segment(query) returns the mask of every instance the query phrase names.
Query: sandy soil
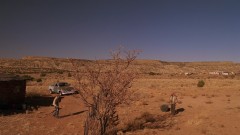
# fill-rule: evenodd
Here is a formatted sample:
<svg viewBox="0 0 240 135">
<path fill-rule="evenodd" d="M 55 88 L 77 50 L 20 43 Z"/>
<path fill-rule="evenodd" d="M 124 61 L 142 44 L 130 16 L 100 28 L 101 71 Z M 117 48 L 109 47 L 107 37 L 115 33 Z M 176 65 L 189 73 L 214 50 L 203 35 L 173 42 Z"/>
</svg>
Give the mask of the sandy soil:
<svg viewBox="0 0 240 135">
<path fill-rule="evenodd" d="M 196 86 L 198 79 L 162 79 L 152 78 L 142 79 L 140 78 L 134 82 L 133 90 L 136 90 L 135 97 L 138 97 L 129 105 L 122 105 L 117 109 L 121 120 L 119 126 L 120 128 L 125 126 L 130 121 L 139 116 L 145 112 L 148 112 L 154 115 L 164 115 L 170 112 L 161 112 L 160 106 L 168 101 L 169 95 L 173 92 L 179 92 L 178 95 L 182 103 L 177 105 L 177 109 L 184 110 L 176 115 L 168 119 L 174 123 L 172 127 L 167 129 L 146 129 L 123 133 L 127 135 L 161 135 L 159 134 L 169 135 L 238 135 L 240 131 L 239 123 L 240 119 L 240 80 L 234 79 L 209 79 L 205 80 L 206 84 L 203 88 L 199 88 Z M 37 106 L 37 110 L 29 111 L 25 113 L 20 113 L 4 116 L 0 116 L 0 135 L 55 135 L 82 135 L 85 116 L 87 113 L 86 109 L 77 95 L 64 96 L 61 103 L 60 117 L 58 120 L 51 115 L 53 108 L 50 102 L 54 95 L 49 95 L 49 103 Z M 40 92 L 46 93 L 47 85 L 45 86 L 41 86 Z M 35 89 L 37 87 L 29 86 L 28 91 Z"/>
</svg>

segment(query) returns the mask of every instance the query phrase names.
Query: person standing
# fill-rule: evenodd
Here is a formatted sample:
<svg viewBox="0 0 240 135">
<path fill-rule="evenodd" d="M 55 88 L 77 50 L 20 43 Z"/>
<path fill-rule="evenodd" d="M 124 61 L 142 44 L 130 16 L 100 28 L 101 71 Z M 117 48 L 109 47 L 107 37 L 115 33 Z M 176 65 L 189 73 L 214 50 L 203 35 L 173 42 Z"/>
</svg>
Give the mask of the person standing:
<svg viewBox="0 0 240 135">
<path fill-rule="evenodd" d="M 175 107 L 176 109 L 176 103 L 178 103 L 179 102 L 176 94 L 174 93 L 173 92 L 170 96 L 170 100 L 169 101 L 171 106 L 170 111 L 171 109 L 171 114 L 173 115 L 177 114 L 176 113 Z"/>
<path fill-rule="evenodd" d="M 53 104 L 51 105 L 53 105 L 55 109 L 53 115 L 54 117 L 59 118 L 59 103 L 61 99 L 61 96 L 59 95 L 55 97 L 53 101 Z"/>
</svg>

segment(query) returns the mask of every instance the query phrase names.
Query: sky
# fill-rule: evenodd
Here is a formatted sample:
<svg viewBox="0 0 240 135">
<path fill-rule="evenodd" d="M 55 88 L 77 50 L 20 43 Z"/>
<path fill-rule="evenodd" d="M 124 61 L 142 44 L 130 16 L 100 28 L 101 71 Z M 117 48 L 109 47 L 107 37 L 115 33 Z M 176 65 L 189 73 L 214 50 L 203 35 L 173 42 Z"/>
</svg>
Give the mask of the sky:
<svg viewBox="0 0 240 135">
<path fill-rule="evenodd" d="M 148 59 L 168 61 L 179 61 L 183 62 L 200 61 L 229 61 L 240 62 L 240 1 L 238 0 L 0 0 L 0 58 L 21 58 L 25 56 L 42 56 L 62 58 L 97 59 L 105 59 L 109 58 L 109 52 L 122 46 L 129 50 L 143 50 L 137 59 Z"/>
</svg>

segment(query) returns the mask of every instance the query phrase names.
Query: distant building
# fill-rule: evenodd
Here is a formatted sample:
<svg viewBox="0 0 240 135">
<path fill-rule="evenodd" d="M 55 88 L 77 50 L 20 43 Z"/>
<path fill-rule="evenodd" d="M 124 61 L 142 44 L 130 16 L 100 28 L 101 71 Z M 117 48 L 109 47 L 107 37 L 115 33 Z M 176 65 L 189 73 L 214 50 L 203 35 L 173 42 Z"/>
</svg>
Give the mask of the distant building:
<svg viewBox="0 0 240 135">
<path fill-rule="evenodd" d="M 222 72 L 222 75 L 227 76 L 231 74 L 230 72 Z"/>
<path fill-rule="evenodd" d="M 26 89 L 26 80 L 23 79 L 17 76 L 8 75 L 0 74 L 0 109 L 11 108 L 18 108 L 22 106 L 22 103 L 23 105 L 25 101 Z"/>
<path fill-rule="evenodd" d="M 210 75 L 220 75 L 222 73 L 220 71 L 217 71 L 213 72 L 209 72 Z"/>
<path fill-rule="evenodd" d="M 213 72 L 209 72 L 210 75 L 221 75 L 226 76 L 231 75 L 235 75 L 235 73 L 234 72 L 220 71 L 217 71 Z"/>
</svg>

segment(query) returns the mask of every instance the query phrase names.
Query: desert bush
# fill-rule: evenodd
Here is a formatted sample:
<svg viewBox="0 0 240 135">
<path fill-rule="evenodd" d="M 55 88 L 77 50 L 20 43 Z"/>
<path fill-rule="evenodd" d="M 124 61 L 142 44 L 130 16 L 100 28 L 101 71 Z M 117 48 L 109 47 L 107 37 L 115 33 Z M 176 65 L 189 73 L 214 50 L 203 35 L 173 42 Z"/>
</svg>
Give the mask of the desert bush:
<svg viewBox="0 0 240 135">
<path fill-rule="evenodd" d="M 128 124 L 127 122 L 125 129 L 124 127 L 124 132 L 129 131 L 134 131 L 138 130 L 143 129 L 145 128 L 144 124 L 148 122 L 155 122 L 156 120 L 153 116 L 153 115 L 147 112 L 144 112 L 141 116 L 136 118 L 132 121 L 131 120 Z"/>
<path fill-rule="evenodd" d="M 40 73 L 40 77 L 45 77 L 46 75 L 46 73 Z"/>
<path fill-rule="evenodd" d="M 63 71 L 59 71 L 56 73 L 60 74 L 63 74 Z"/>
<path fill-rule="evenodd" d="M 153 117 L 155 116 L 153 115 L 148 112 L 145 112 L 139 117 L 145 120 L 145 122 L 154 122 L 157 120 Z"/>
<path fill-rule="evenodd" d="M 198 97 L 197 95 L 193 95 L 192 98 L 194 98 L 194 99 Z"/>
<path fill-rule="evenodd" d="M 202 80 L 199 80 L 197 86 L 199 87 L 203 87 L 205 84 L 206 83 Z"/>
<path fill-rule="evenodd" d="M 144 112 L 141 116 L 136 118 L 132 121 L 129 121 L 126 125 L 122 130 L 124 132 L 134 131 L 139 130 L 146 128 L 154 129 L 161 128 L 167 128 L 172 127 L 174 123 L 173 122 L 170 115 L 162 115 L 164 116 L 158 115 L 154 115 L 147 112 Z"/>
<path fill-rule="evenodd" d="M 69 71 L 68 73 L 68 77 L 72 77 L 71 73 Z"/>
<path fill-rule="evenodd" d="M 133 121 L 129 122 L 126 126 L 123 131 L 125 132 L 130 131 L 135 131 L 140 129 L 144 129 L 144 125 L 142 125 L 146 122 L 142 119 L 134 119 Z"/>
<path fill-rule="evenodd" d="M 147 73 L 150 75 L 161 75 L 159 73 L 151 72 Z"/>
<path fill-rule="evenodd" d="M 34 79 L 35 78 L 29 75 L 25 75 L 23 76 L 22 77 L 22 78 L 28 81 L 33 81 Z"/>
<path fill-rule="evenodd" d="M 230 75 L 230 78 L 233 79 L 235 78 L 235 75 Z"/>
<path fill-rule="evenodd" d="M 210 101 L 207 101 L 204 103 L 208 104 L 212 104 L 214 102 Z"/>
<path fill-rule="evenodd" d="M 40 78 L 36 79 L 36 82 L 42 82 L 42 80 L 43 79 Z"/>
<path fill-rule="evenodd" d="M 131 94 L 130 88 L 134 79 L 135 79 L 136 75 L 133 71 L 129 69 L 133 62 L 136 58 L 139 52 L 140 51 L 123 51 L 120 47 L 120 49 L 111 52 L 112 59 L 110 65 L 104 66 L 97 60 L 84 65 L 85 73 L 81 72 L 79 68 L 83 66 L 81 63 L 79 63 L 73 59 L 70 59 L 75 71 L 74 76 L 76 79 L 80 90 L 79 94 L 86 107 L 88 107 L 89 114 L 86 119 L 84 129 L 84 134 L 86 135 L 90 134 L 91 135 L 116 135 L 117 131 L 116 127 L 119 122 L 118 113 L 117 115 L 116 107 L 124 103 L 129 103 Z M 122 54 L 125 52 L 125 55 Z"/>
</svg>

